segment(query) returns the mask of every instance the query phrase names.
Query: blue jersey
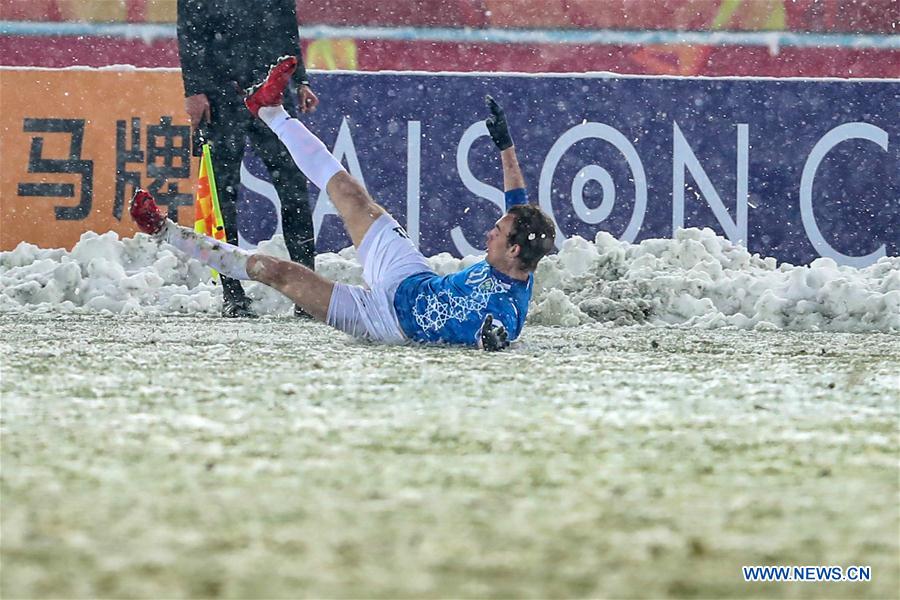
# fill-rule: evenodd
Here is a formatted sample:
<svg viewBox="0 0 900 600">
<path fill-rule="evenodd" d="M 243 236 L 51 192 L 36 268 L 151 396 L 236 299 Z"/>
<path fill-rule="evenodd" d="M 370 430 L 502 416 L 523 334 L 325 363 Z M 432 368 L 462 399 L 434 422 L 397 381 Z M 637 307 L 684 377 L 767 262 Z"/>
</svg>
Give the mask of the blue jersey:
<svg viewBox="0 0 900 600">
<path fill-rule="evenodd" d="M 516 280 L 496 270 L 485 261 L 481 261 L 464 270 L 450 275 L 440 276 L 433 273 L 421 273 L 407 278 L 399 285 L 394 298 L 394 305 L 401 328 L 409 339 L 420 342 L 441 342 L 453 344 L 476 345 L 480 340 L 480 331 L 485 318 L 489 313 L 507 329 L 510 340 L 517 338 L 524 325 L 533 285 L 533 275 L 526 281 Z"/>
<path fill-rule="evenodd" d="M 409 339 L 420 342 L 440 342 L 453 344 L 476 345 L 480 342 L 480 333 L 485 317 L 490 314 L 506 328 L 510 340 L 516 339 L 524 326 L 533 286 L 533 276 L 529 274 L 528 281 L 516 280 L 498 271 L 483 260 L 462 271 L 444 276 L 429 272 L 412 275 L 400 283 L 394 298 L 394 307 L 402 330 Z M 506 207 L 527 202 L 524 189 L 506 192 Z"/>
</svg>

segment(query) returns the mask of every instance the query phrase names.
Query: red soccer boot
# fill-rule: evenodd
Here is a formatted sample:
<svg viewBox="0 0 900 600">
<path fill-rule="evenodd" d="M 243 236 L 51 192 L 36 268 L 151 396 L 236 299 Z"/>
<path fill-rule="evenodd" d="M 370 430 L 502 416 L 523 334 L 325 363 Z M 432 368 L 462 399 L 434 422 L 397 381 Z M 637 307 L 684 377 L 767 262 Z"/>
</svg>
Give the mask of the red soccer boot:
<svg viewBox="0 0 900 600">
<path fill-rule="evenodd" d="M 137 189 L 130 203 L 129 210 L 131 216 L 140 230 L 148 234 L 153 235 L 157 234 L 165 224 L 166 216 L 161 213 L 152 195 L 148 192 L 142 189 Z"/>
<path fill-rule="evenodd" d="M 288 55 L 282 57 L 271 67 L 265 80 L 248 89 L 244 101 L 246 106 L 254 116 L 258 116 L 259 109 L 264 106 L 276 106 L 282 104 L 283 94 L 285 89 L 297 67 L 298 62 L 296 57 Z"/>
</svg>

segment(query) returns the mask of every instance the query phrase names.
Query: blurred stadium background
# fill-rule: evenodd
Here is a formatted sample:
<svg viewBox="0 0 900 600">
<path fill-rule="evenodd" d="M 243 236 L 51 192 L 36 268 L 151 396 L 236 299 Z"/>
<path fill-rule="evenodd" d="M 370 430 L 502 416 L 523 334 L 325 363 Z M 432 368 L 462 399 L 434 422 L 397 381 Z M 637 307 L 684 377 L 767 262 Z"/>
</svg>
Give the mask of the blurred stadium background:
<svg viewBox="0 0 900 600">
<path fill-rule="evenodd" d="M 900 14 L 900 1 L 887 0 L 439 0 L 361 2 L 357 0 L 297 0 L 298 12 L 308 65 L 320 69 L 456 71 L 573 72 L 602 71 L 648 75 L 674 75 L 808 77 L 900 77 L 900 50 L 886 37 L 896 35 Z M 176 0 L 1 0 L 3 34 L 0 38 L 0 61 L 3 65 L 56 67 L 131 64 L 140 67 L 178 67 L 177 46 L 174 36 Z M 496 52 L 498 42 L 504 44 L 502 52 Z"/>
</svg>

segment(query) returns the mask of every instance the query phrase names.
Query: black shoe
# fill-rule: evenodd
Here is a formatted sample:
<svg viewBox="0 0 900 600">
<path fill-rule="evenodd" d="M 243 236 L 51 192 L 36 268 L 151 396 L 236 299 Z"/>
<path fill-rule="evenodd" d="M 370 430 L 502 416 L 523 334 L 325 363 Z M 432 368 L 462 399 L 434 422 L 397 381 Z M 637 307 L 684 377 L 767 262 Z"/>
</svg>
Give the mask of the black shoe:
<svg viewBox="0 0 900 600">
<path fill-rule="evenodd" d="M 222 317 L 227 318 L 258 318 L 258 316 L 250 307 L 251 301 L 245 297 L 238 300 L 224 300 L 222 311 Z"/>
<path fill-rule="evenodd" d="M 298 305 L 294 305 L 294 309 L 293 313 L 295 318 L 306 319 L 312 319 L 312 316 L 308 312 Z"/>
</svg>

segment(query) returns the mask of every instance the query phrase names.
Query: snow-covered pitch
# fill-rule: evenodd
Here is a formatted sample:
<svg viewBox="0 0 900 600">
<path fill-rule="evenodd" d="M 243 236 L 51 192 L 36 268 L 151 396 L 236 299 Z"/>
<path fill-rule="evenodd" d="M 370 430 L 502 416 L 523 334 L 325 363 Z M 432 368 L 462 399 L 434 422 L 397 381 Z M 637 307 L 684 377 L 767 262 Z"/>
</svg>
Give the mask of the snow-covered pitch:
<svg viewBox="0 0 900 600">
<path fill-rule="evenodd" d="M 290 302 L 262 286 L 248 286 L 263 319 L 228 321 L 217 316 L 222 300 L 206 268 L 145 237 L 86 234 L 71 252 L 21 245 L 0 255 L 1 597 L 110 597 L 893 597 L 900 588 L 900 445 L 900 258 L 888 258 L 860 271 L 821 258 L 809 267 L 792 267 L 754 256 L 707 231 L 686 230 L 669 239 L 628 245 L 601 233 L 594 242 L 574 238 L 540 266 L 528 325 L 509 351 L 495 354 L 448 347 L 381 346 L 355 341 L 322 325 L 290 317 Z M 871 565 L 869 583 L 745 583 L 741 565 Z M 349 250 L 318 258 L 320 273 L 358 283 L 361 270 Z M 431 262 L 442 273 L 473 261 L 437 256 Z M 285 255 L 278 239 L 262 251 Z"/>
</svg>

